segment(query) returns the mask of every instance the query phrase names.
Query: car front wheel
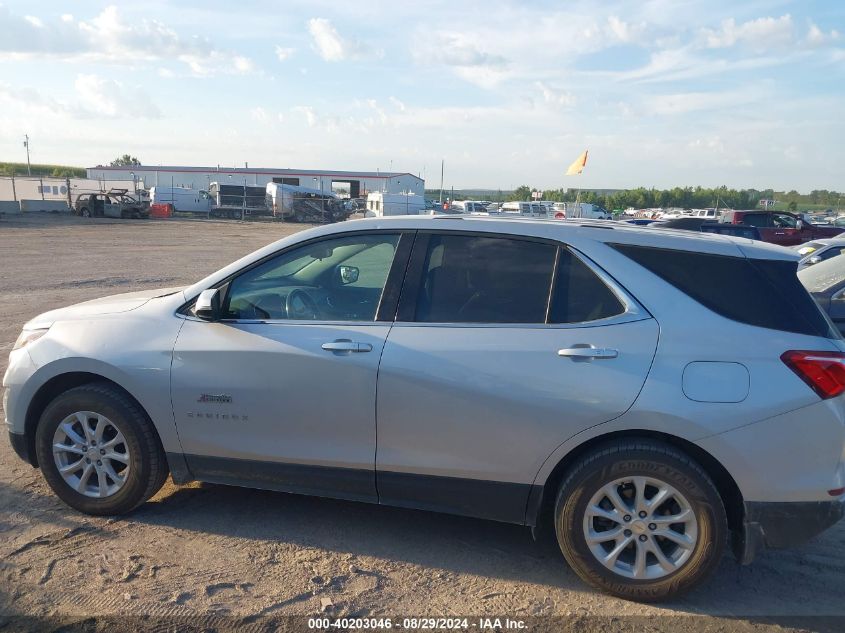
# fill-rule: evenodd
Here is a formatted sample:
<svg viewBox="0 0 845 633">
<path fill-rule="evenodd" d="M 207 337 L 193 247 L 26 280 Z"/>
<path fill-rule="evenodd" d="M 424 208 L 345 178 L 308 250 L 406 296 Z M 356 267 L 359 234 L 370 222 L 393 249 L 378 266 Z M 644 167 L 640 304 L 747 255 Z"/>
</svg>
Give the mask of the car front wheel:
<svg viewBox="0 0 845 633">
<path fill-rule="evenodd" d="M 95 515 L 113 515 L 128 512 L 147 500 L 161 488 L 168 474 L 166 459 L 159 439 L 147 415 L 127 394 L 106 383 L 92 383 L 71 389 L 56 397 L 44 410 L 36 431 L 36 452 L 44 477 L 57 496 L 68 505 L 84 513 Z"/>
<path fill-rule="evenodd" d="M 591 585 L 616 596 L 637 601 L 657 602 L 678 596 L 704 581 L 718 565 L 724 551 L 728 531 L 725 511 L 719 494 L 711 480 L 699 465 L 674 447 L 657 442 L 628 440 L 611 444 L 585 457 L 572 469 L 560 488 L 555 508 L 555 524 L 558 541 L 565 558 L 576 573 Z"/>
</svg>

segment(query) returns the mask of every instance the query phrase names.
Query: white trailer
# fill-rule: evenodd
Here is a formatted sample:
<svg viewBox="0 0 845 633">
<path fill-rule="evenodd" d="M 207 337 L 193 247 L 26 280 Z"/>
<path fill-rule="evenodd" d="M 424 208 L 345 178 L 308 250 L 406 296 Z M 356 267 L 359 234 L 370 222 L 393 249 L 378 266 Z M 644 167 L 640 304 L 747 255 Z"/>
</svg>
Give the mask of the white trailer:
<svg viewBox="0 0 845 633">
<path fill-rule="evenodd" d="M 172 204 L 175 211 L 209 214 L 212 206 L 212 202 L 211 198 L 207 192 L 202 190 L 178 187 L 161 187 L 155 186 L 150 189 L 150 202 L 153 204 Z"/>
<path fill-rule="evenodd" d="M 579 203 L 566 203 L 566 217 L 571 218 L 598 219 L 613 219 L 613 215 L 603 208 L 594 204 L 577 202 Z"/>
<path fill-rule="evenodd" d="M 368 194 L 367 203 L 366 217 L 374 217 L 404 215 L 419 215 L 425 213 L 425 203 L 424 196 L 418 196 L 412 193 L 397 193 L 373 192 Z"/>
</svg>

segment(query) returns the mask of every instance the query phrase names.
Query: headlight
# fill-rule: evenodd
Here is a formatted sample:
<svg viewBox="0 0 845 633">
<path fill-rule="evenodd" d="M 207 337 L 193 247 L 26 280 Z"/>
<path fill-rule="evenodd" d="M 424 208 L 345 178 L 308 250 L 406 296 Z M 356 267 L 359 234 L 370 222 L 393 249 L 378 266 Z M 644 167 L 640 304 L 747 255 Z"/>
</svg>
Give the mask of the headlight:
<svg viewBox="0 0 845 633">
<path fill-rule="evenodd" d="M 12 351 L 20 349 L 42 337 L 50 328 L 39 328 L 37 329 L 26 329 L 21 332 L 14 345 Z"/>
</svg>

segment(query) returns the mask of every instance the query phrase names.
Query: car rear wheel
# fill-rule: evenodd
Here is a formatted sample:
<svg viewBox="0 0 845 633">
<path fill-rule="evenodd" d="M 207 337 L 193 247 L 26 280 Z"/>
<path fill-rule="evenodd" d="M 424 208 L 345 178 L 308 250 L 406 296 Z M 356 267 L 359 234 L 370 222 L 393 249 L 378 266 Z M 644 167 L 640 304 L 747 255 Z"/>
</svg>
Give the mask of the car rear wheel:
<svg viewBox="0 0 845 633">
<path fill-rule="evenodd" d="M 91 212 L 88 207 L 83 207 L 80 211 L 80 215 L 83 217 L 90 218 L 91 216 Z"/>
<path fill-rule="evenodd" d="M 144 411 L 123 392 L 106 383 L 93 383 L 71 389 L 55 398 L 44 410 L 36 430 L 36 450 L 39 464 L 47 482 L 59 498 L 74 509 L 93 515 L 113 515 L 128 512 L 147 500 L 161 488 L 168 474 L 166 460 L 159 438 Z"/>
<path fill-rule="evenodd" d="M 717 566 L 724 551 L 728 531 L 725 511 L 719 494 L 709 477 L 699 465 L 674 447 L 657 442 L 628 440 L 609 445 L 585 457 L 572 469 L 560 488 L 555 507 L 555 525 L 559 545 L 568 563 L 581 578 L 595 587 L 622 598 L 652 602 L 674 598 L 703 582 Z"/>
</svg>

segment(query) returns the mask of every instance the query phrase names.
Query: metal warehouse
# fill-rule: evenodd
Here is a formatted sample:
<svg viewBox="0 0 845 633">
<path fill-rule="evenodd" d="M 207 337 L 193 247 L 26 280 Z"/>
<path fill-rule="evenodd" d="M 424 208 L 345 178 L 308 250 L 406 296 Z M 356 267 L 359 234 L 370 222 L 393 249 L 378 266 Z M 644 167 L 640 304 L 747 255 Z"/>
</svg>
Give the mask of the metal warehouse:
<svg viewBox="0 0 845 633">
<path fill-rule="evenodd" d="M 182 187 L 208 191 L 210 183 L 262 186 L 272 182 L 306 187 L 353 198 L 364 197 L 370 192 L 407 193 L 424 196 L 424 180 L 409 173 L 389 172 L 372 172 L 288 169 L 167 166 L 98 166 L 87 168 L 87 178 L 104 181 L 127 180 L 137 182 L 138 188 L 149 188 L 155 186 Z"/>
</svg>

